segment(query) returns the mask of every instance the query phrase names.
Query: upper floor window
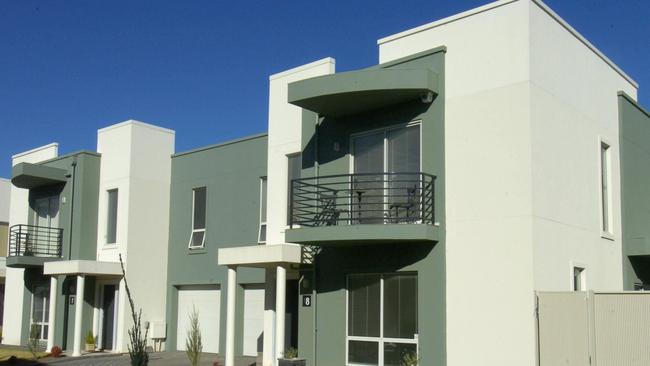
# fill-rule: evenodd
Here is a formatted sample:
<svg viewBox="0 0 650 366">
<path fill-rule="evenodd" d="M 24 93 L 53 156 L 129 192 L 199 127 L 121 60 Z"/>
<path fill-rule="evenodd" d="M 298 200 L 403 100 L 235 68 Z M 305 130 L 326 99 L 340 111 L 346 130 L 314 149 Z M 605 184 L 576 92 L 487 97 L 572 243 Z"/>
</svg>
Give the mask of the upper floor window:
<svg viewBox="0 0 650 366">
<path fill-rule="evenodd" d="M 586 287 L 585 268 L 583 267 L 574 266 L 573 269 L 573 291 L 586 291 Z"/>
<path fill-rule="evenodd" d="M 291 188 L 292 184 L 292 180 L 300 178 L 301 174 L 302 164 L 302 157 L 300 153 L 296 153 L 298 154 L 287 155 L 288 171 L 288 180 L 287 185 L 288 189 L 287 198 L 287 225 L 289 225 L 291 221 L 291 194 L 292 190 Z"/>
<path fill-rule="evenodd" d="M 611 189 L 610 185 L 611 183 L 611 147 L 606 143 L 601 141 L 600 146 L 600 172 L 601 194 L 601 227 L 603 232 L 612 234 Z"/>
<path fill-rule="evenodd" d="M 260 219 L 258 239 L 259 243 L 266 243 L 267 215 L 267 177 L 260 177 Z"/>
<path fill-rule="evenodd" d="M 189 245 L 190 249 L 195 248 L 200 248 L 204 247 L 205 243 L 206 230 L 207 188 L 205 187 L 200 187 L 192 189 L 192 198 L 193 202 L 192 211 L 192 230 Z"/>
<path fill-rule="evenodd" d="M 106 238 L 106 244 L 112 244 L 116 243 L 117 216 L 118 202 L 118 189 L 112 189 L 107 191 L 107 215 Z"/>
</svg>

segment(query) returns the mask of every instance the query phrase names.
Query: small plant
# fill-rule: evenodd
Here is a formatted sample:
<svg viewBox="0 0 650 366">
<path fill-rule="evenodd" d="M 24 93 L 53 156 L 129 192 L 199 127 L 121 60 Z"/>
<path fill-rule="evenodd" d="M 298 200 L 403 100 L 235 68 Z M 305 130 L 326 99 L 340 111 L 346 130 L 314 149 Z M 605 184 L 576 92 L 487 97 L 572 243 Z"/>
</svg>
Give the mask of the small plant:
<svg viewBox="0 0 650 366">
<path fill-rule="evenodd" d="M 56 358 L 61 357 L 62 352 L 63 352 L 61 348 L 58 346 L 53 346 L 50 352 L 51 356 Z"/>
<path fill-rule="evenodd" d="M 200 362 L 201 355 L 202 349 L 202 338 L 201 334 L 199 321 L 198 316 L 198 312 L 194 307 L 192 312 L 189 316 L 190 320 L 190 328 L 187 333 L 186 344 L 186 354 L 192 366 L 197 366 Z"/>
<path fill-rule="evenodd" d="M 30 328 L 30 334 L 28 344 L 28 348 L 32 355 L 35 361 L 38 357 L 37 353 L 37 349 L 39 345 L 39 339 L 40 327 L 36 324 L 32 324 Z"/>
<path fill-rule="evenodd" d="M 89 330 L 85 338 L 85 343 L 88 345 L 94 345 L 95 343 L 95 338 L 91 330 Z"/>
<path fill-rule="evenodd" d="M 402 357 L 402 361 L 401 365 L 404 366 L 417 366 L 419 363 L 419 359 L 416 352 L 414 351 L 407 351 L 403 353 Z"/>
<path fill-rule="evenodd" d="M 129 301 L 133 324 L 127 332 L 129 337 L 129 343 L 127 346 L 131 363 L 131 366 L 147 366 L 149 359 L 147 348 L 148 327 L 146 327 L 143 333 L 141 318 L 142 308 L 136 313 L 134 302 L 132 298 L 126 277 L 124 266 L 121 254 L 120 253 L 119 258 L 125 286 L 127 297 Z"/>
<path fill-rule="evenodd" d="M 298 351 L 296 348 L 293 347 L 287 348 L 284 353 L 284 358 L 287 359 L 296 359 L 298 356 Z"/>
</svg>

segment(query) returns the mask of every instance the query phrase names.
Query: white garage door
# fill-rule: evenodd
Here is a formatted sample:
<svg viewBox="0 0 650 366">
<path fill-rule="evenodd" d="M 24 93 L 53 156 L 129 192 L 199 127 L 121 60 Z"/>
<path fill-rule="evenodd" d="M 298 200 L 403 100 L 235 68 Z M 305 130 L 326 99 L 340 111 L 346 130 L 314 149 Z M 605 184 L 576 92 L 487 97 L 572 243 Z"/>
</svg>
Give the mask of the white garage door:
<svg viewBox="0 0 650 366">
<path fill-rule="evenodd" d="M 199 322 L 202 338 L 203 352 L 219 353 L 220 306 L 220 290 L 218 286 L 214 285 L 207 285 L 205 286 L 183 286 L 179 288 L 178 293 L 177 338 L 177 350 L 186 350 L 185 344 L 187 336 L 187 332 L 190 327 L 190 315 L 195 308 L 198 313 Z"/>
<path fill-rule="evenodd" d="M 262 337 L 264 326 L 264 284 L 258 285 L 246 285 L 244 289 L 244 318 L 243 341 L 243 354 L 247 356 L 257 356 L 258 352 L 262 352 Z"/>
</svg>

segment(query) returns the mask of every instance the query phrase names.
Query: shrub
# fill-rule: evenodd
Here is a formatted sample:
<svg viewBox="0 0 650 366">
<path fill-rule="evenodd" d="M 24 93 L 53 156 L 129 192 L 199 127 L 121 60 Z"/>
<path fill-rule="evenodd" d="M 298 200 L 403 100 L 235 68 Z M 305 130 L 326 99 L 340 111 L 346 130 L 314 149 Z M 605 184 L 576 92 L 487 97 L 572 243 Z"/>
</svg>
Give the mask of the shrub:
<svg viewBox="0 0 650 366">
<path fill-rule="evenodd" d="M 148 327 L 147 326 L 143 333 L 141 320 L 142 308 L 136 313 L 134 302 L 132 298 L 126 277 L 124 266 L 121 255 L 120 253 L 119 258 L 121 267 L 126 291 L 129 302 L 133 323 L 132 327 L 127 331 L 129 338 L 129 343 L 127 346 L 131 363 L 132 366 L 147 366 L 149 359 L 147 348 Z"/>
<path fill-rule="evenodd" d="M 56 358 L 60 357 L 63 351 L 62 350 L 59 346 L 53 346 L 50 352 L 51 356 Z"/>
<path fill-rule="evenodd" d="M 91 330 L 89 330 L 85 338 L 85 343 L 88 344 L 95 344 L 95 338 Z"/>
<path fill-rule="evenodd" d="M 402 366 L 418 366 L 419 362 L 419 359 L 416 352 L 410 351 L 406 351 L 402 356 Z"/>
<path fill-rule="evenodd" d="M 186 354 L 192 366 L 197 366 L 200 362 L 201 355 L 202 349 L 202 339 L 198 317 L 198 312 L 194 307 L 191 314 L 189 314 L 190 322 L 190 328 L 187 333 L 186 344 Z"/>
<path fill-rule="evenodd" d="M 294 359 L 298 357 L 298 350 L 295 348 L 291 347 L 287 349 L 286 349 L 284 353 L 284 358 L 287 359 Z"/>
</svg>

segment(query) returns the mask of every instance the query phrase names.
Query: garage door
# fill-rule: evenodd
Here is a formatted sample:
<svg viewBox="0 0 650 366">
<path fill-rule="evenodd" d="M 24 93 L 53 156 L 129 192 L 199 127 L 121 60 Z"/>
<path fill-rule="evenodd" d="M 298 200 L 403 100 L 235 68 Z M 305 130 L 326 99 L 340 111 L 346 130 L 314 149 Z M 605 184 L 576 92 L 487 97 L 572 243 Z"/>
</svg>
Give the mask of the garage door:
<svg viewBox="0 0 650 366">
<path fill-rule="evenodd" d="M 212 285 L 205 286 L 185 286 L 179 287 L 178 293 L 177 336 L 177 350 L 185 350 L 185 343 L 190 325 L 190 315 L 195 308 L 198 313 L 199 323 L 202 337 L 203 352 L 219 353 L 220 306 L 220 290 L 218 286 Z"/>
<path fill-rule="evenodd" d="M 257 285 L 244 285 L 244 318 L 243 341 L 243 354 L 247 356 L 257 356 L 258 352 L 262 352 L 262 338 L 264 326 L 264 284 Z"/>
</svg>

